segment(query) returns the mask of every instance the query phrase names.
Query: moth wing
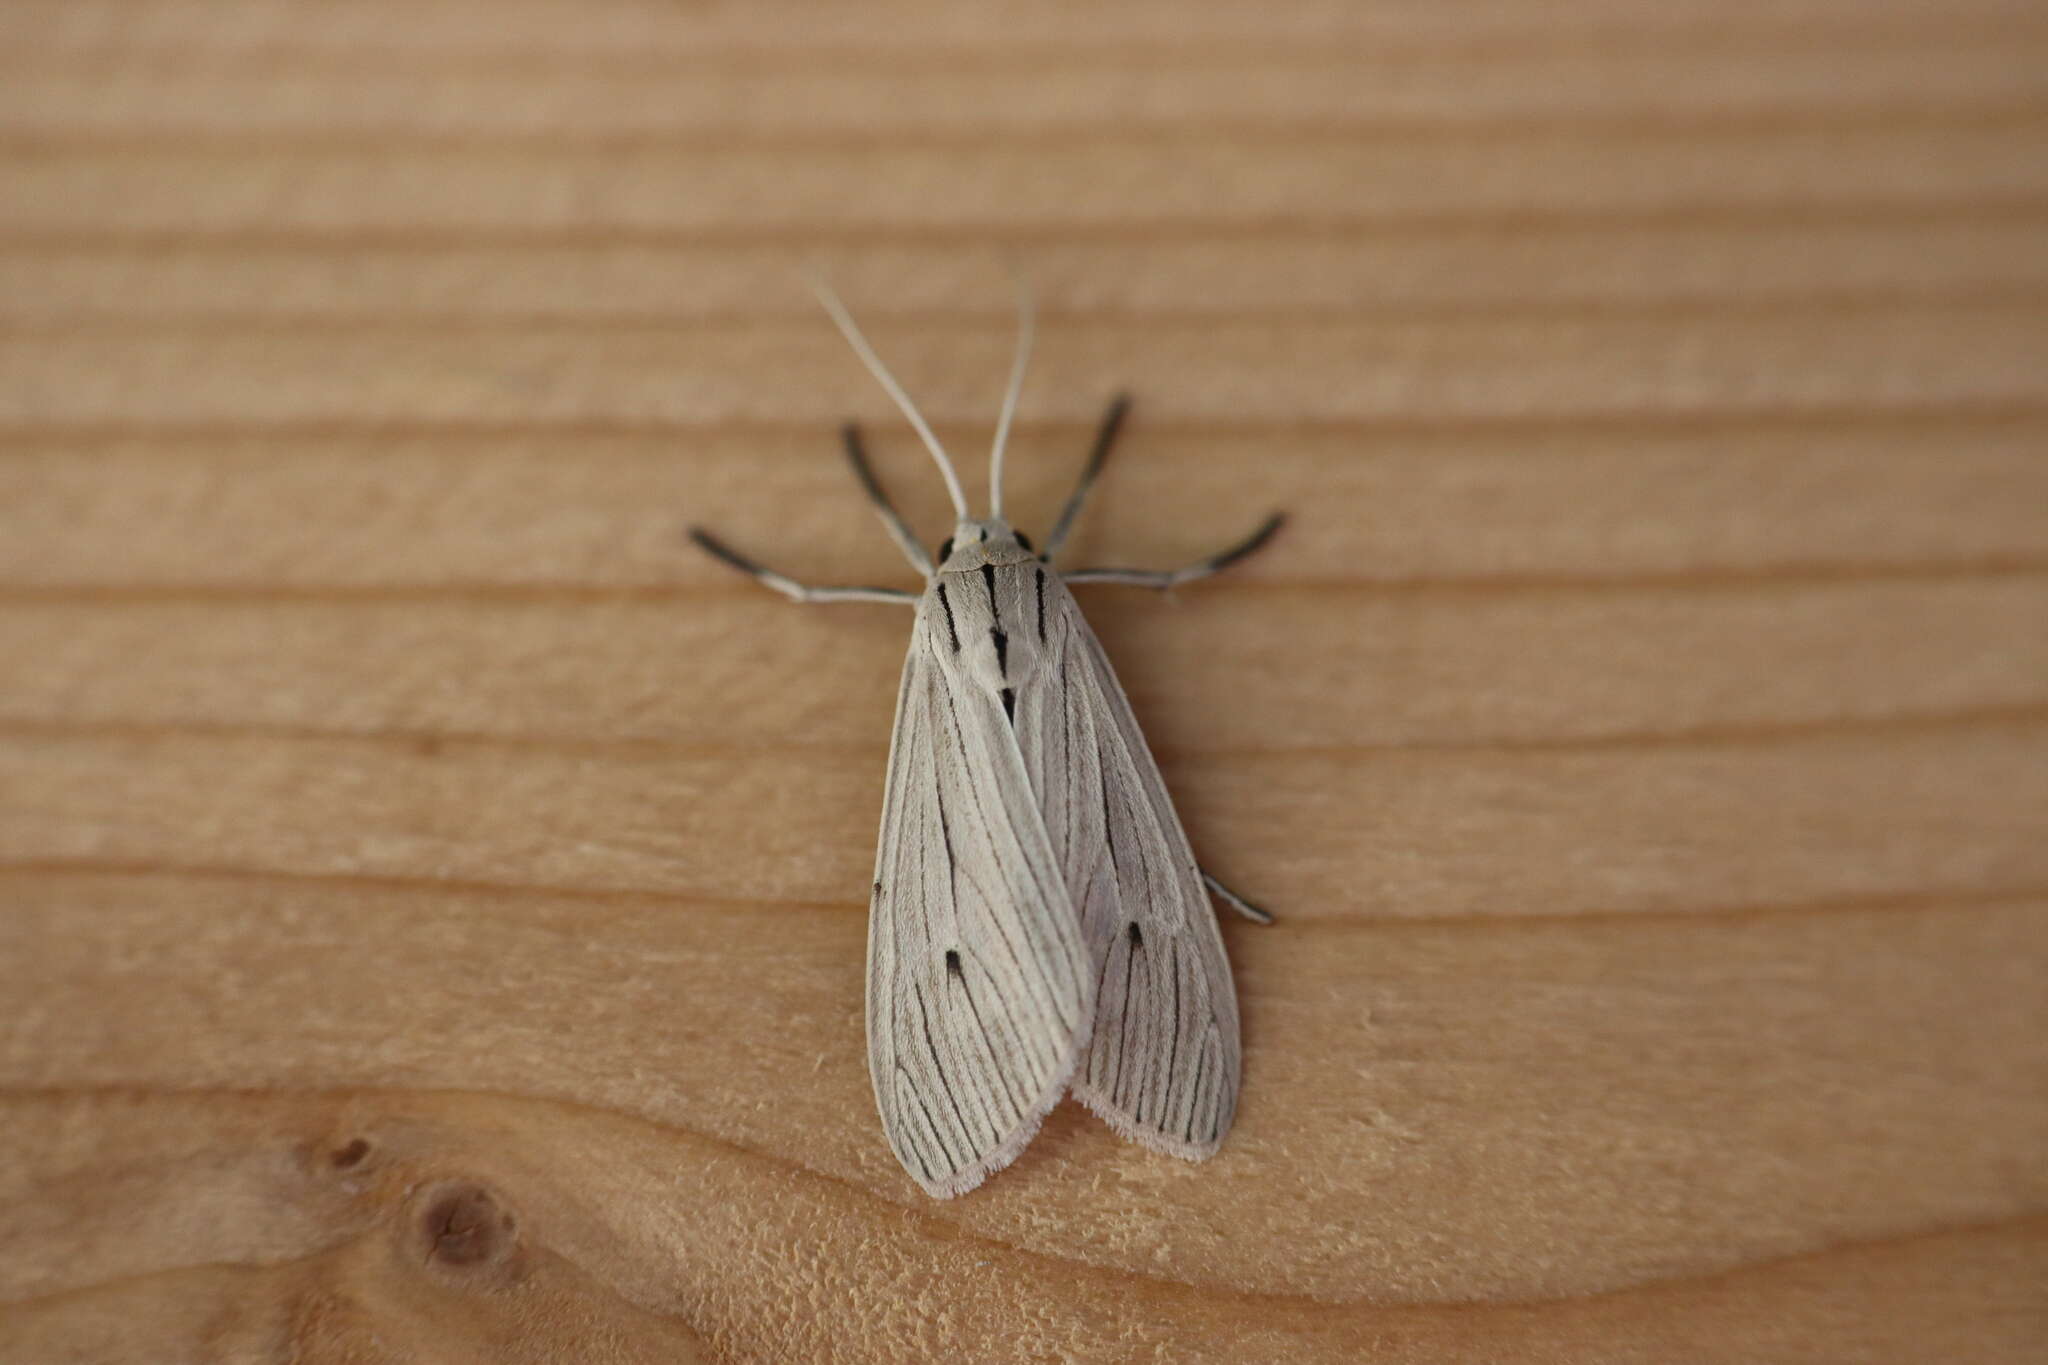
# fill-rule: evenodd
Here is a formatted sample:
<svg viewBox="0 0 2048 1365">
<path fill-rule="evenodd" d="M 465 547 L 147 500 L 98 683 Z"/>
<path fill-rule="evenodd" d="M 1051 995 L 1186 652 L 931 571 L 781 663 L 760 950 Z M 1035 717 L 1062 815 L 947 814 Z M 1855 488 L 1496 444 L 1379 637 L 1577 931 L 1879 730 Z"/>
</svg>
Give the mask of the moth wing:
<svg viewBox="0 0 2048 1365">
<path fill-rule="evenodd" d="M 1046 672 L 1018 698 L 1017 735 L 1067 887 L 1081 916 L 1095 974 L 1092 1037 L 1073 1092 L 1123 1136 L 1174 1155 L 1201 1160 L 1217 1150 L 1234 1117 L 1241 1070 L 1238 1010 L 1222 937 L 1199 868 L 1154 760 L 1107 657 L 1067 589 L 1047 575 Z"/>
<path fill-rule="evenodd" d="M 1082 1054 L 1090 1024 L 1088 952 L 1006 719 L 995 699 L 976 687 L 955 687 L 934 651 L 940 647 L 922 614 L 906 664 L 893 739 L 870 918 L 867 1029 L 871 1076 L 885 1132 L 899 1160 L 928 1193 L 941 1198 L 962 1194 L 1014 1160 L 1066 1089 Z"/>
</svg>

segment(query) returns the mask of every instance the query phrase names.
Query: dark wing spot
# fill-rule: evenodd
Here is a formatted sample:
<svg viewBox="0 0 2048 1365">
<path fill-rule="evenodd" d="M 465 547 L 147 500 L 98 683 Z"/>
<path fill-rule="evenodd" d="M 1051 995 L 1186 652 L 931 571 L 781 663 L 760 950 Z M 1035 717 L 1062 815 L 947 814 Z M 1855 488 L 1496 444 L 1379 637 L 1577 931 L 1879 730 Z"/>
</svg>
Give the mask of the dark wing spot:
<svg viewBox="0 0 2048 1365">
<path fill-rule="evenodd" d="M 1014 727 L 1015 715 L 1016 694 L 1014 688 L 1004 687 L 1000 694 L 1007 718 Z"/>
<path fill-rule="evenodd" d="M 948 949 L 945 955 L 945 963 L 947 971 L 954 975 L 958 975 L 962 972 L 960 953 L 954 949 Z"/>
<path fill-rule="evenodd" d="M 1008 634 L 999 628 L 992 628 L 991 633 L 999 668 L 999 672 L 1002 676 L 1007 677 L 1007 656 Z"/>
<path fill-rule="evenodd" d="M 1134 921 L 1128 924 L 1128 937 L 1130 945 L 1134 948 L 1142 947 L 1143 941 L 1140 926 Z"/>
</svg>

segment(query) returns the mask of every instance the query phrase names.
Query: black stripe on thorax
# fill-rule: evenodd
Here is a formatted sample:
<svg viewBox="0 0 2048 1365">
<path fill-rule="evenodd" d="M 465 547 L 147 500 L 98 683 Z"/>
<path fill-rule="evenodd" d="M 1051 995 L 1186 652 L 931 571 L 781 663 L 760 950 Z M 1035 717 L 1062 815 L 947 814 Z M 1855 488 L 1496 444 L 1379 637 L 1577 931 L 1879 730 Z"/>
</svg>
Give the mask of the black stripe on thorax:
<svg viewBox="0 0 2048 1365">
<path fill-rule="evenodd" d="M 1007 679 L 1007 663 L 1008 633 L 1002 629 L 996 586 L 996 575 L 994 567 L 985 563 L 980 567 L 990 602 L 991 624 L 990 634 L 998 663 L 999 674 Z"/>
<path fill-rule="evenodd" d="M 936 594 L 944 612 L 952 651 L 957 655 L 961 649 L 954 616 L 951 610 L 944 583 L 936 584 Z"/>
</svg>

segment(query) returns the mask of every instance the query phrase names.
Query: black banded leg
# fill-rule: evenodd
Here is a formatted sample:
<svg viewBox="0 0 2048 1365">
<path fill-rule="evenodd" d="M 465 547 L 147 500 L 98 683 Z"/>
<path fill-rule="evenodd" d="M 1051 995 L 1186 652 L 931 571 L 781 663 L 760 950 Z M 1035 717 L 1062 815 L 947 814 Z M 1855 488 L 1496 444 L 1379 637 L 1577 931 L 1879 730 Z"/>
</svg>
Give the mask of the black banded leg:
<svg viewBox="0 0 2048 1365">
<path fill-rule="evenodd" d="M 691 539 L 709 555 L 794 601 L 807 603 L 856 601 L 902 603 L 915 606 L 919 599 L 917 594 L 900 590 L 875 587 L 814 587 L 802 584 L 752 561 L 700 529 L 692 527 L 689 532 Z"/>
<path fill-rule="evenodd" d="M 847 458 L 865 493 L 881 517 L 892 538 L 915 569 L 928 578 L 935 572 L 935 566 L 927 553 L 884 491 L 867 458 L 859 428 L 850 422 L 842 427 L 841 435 Z"/>
<path fill-rule="evenodd" d="M 1201 875 L 1206 886 L 1214 896 L 1252 922 L 1263 925 L 1272 925 L 1276 920 L 1272 914 L 1253 904 L 1227 887 L 1204 869 Z"/>
<path fill-rule="evenodd" d="M 1246 558 L 1264 546 L 1282 525 L 1285 514 L 1275 513 L 1244 540 L 1212 556 L 1177 570 L 1155 571 L 1110 568 L 1081 570 L 1062 575 L 1068 583 L 1110 583 L 1168 589 L 1212 575 Z"/>
<path fill-rule="evenodd" d="M 1052 560 L 1070 531 L 1119 434 L 1130 405 L 1129 394 L 1118 393 L 1112 399 L 1099 425 L 1088 459 L 1076 488 L 1069 498 L 1048 538 L 1042 557 L 1047 563 Z"/>
</svg>

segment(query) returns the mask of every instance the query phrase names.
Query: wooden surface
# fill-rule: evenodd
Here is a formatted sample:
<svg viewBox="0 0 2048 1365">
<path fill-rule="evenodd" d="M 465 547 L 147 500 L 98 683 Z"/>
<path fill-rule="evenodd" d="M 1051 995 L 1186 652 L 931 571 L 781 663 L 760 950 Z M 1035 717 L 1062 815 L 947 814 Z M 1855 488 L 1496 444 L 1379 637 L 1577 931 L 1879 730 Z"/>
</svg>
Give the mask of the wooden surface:
<svg viewBox="0 0 2048 1365">
<path fill-rule="evenodd" d="M 2018 0 L 1721 0 L 1671 4 L 915 5 L 12 0 L 0 12 L 0 1293 L 0 1358 L 10 1361 L 2021 1361 L 2048 1332 L 2048 15 Z M 1146 1155 L 1069 1104 L 1013 1169 L 957 1203 L 926 1201 L 884 1147 L 862 1063 L 863 908 L 904 619 L 884 607 L 790 608 L 694 555 L 680 531 L 697 519 L 807 578 L 901 582 L 905 574 L 837 461 L 836 422 L 868 419 L 885 473 L 932 540 L 945 532 L 938 481 L 798 283 L 803 261 L 826 265 L 950 440 L 982 448 L 1010 345 L 1005 255 L 1036 279 L 1046 311 L 1011 470 L 1019 522 L 1042 531 L 1114 386 L 1137 394 L 1134 422 L 1077 543 L 1082 558 L 1167 566 L 1214 548 L 1276 505 L 1296 518 L 1263 557 L 1175 599 L 1087 590 L 1205 860 L 1284 919 L 1225 928 L 1244 1000 L 1248 1080 L 1238 1131 L 1205 1167 Z"/>
</svg>

